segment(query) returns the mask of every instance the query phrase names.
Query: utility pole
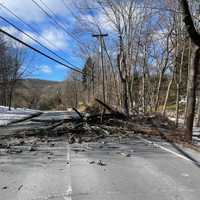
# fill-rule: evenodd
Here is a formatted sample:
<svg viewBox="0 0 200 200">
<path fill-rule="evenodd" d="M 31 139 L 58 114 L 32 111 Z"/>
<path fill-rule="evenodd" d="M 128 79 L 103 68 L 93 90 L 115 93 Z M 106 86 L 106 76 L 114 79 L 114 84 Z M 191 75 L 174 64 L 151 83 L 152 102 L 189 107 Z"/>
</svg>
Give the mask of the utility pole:
<svg viewBox="0 0 200 200">
<path fill-rule="evenodd" d="M 103 102 L 106 103 L 106 99 L 105 88 L 105 71 L 104 62 L 103 47 L 103 38 L 108 36 L 108 34 L 104 34 L 100 33 L 101 34 L 93 34 L 92 36 L 98 39 L 100 43 L 101 53 L 101 60 L 102 76 L 103 81 L 102 79 L 103 83 L 102 84 L 103 94 Z"/>
</svg>

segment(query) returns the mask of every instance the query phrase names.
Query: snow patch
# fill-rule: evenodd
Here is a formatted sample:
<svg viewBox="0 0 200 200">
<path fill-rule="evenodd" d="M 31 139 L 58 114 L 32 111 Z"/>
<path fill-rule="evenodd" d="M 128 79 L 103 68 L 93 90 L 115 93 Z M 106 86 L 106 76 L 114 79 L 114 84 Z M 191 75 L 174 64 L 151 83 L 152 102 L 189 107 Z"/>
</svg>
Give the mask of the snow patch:
<svg viewBox="0 0 200 200">
<path fill-rule="evenodd" d="M 33 110 L 25 108 L 11 108 L 11 110 L 9 110 L 9 108 L 4 106 L 0 106 L 0 125 L 3 126 L 1 125 L 6 125 L 16 120 L 18 120 L 31 116 L 31 115 L 36 113 L 38 112 L 37 110 Z"/>
</svg>

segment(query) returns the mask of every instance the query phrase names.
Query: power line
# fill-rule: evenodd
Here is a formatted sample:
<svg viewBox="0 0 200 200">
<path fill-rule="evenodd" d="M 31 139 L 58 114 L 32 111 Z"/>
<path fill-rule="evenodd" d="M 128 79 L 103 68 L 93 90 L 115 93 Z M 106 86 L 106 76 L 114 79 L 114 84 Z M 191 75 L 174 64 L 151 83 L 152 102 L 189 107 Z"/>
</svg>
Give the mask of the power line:
<svg viewBox="0 0 200 200">
<path fill-rule="evenodd" d="M 60 27 L 69 35 L 71 36 L 69 37 L 71 37 L 75 40 L 82 45 L 83 45 L 80 40 L 79 40 L 71 33 L 67 30 L 66 29 L 65 25 L 63 25 L 63 23 L 58 21 L 55 16 L 56 16 L 55 12 L 42 0 L 39 0 L 42 4 L 51 14 L 51 16 L 56 23 L 57 21 L 57 25 L 58 23 Z"/>
<path fill-rule="evenodd" d="M 8 24 L 12 26 L 17 30 L 22 33 L 35 42 L 45 49 L 47 50 L 62 60 L 76 68 L 77 68 L 77 67 L 73 65 L 65 59 L 60 56 L 56 53 L 47 47 L 45 46 L 40 42 L 34 38 L 29 34 L 25 32 L 13 24 L 13 23 L 1 16 L 0 17 L 1 19 L 8 23 Z"/>
<path fill-rule="evenodd" d="M 46 8 L 47 9 L 52 13 L 50 15 L 39 3 L 34 0 L 30 0 L 44 13 L 45 13 L 45 15 L 49 17 L 54 23 L 55 24 L 59 27 L 68 35 L 81 45 L 84 46 L 84 44 L 80 41 L 72 34 L 67 30 L 63 24 L 56 19 L 55 19 L 54 15 L 55 17 L 55 13 L 41 0 L 40 1 Z"/>
<path fill-rule="evenodd" d="M 41 35 L 40 34 L 36 29 L 27 23 L 21 18 L 18 16 L 12 11 L 7 7 L 4 5 L 0 3 L 1 8 L 2 7 L 8 12 L 14 16 L 21 22 L 31 29 L 32 31 L 36 33 L 42 38 L 48 42 L 50 44 L 55 47 L 55 45 L 50 41 Z M 59 49 L 58 49 L 58 50 L 62 51 Z"/>
<path fill-rule="evenodd" d="M 77 69 L 65 64 L 66 63 L 63 63 L 60 61 L 54 58 L 53 58 L 45 53 L 44 53 L 41 51 L 30 45 L 16 37 L 7 32 L 0 28 L 0 32 L 1 32 L 7 36 L 20 43 L 36 52 L 53 61 L 59 64 L 64 66 L 65 67 L 77 72 L 82 73 L 80 74 L 84 74 L 83 72 Z"/>
<path fill-rule="evenodd" d="M 17 19 L 28 27 L 34 32 L 38 34 L 37 35 L 47 42 L 54 47 L 55 47 L 55 49 L 60 51 L 65 54 L 65 52 L 61 49 L 57 47 L 56 46 L 56 45 L 43 36 L 41 35 L 40 34 L 36 29 L 27 23 L 21 18 L 18 16 L 12 11 L 7 7 L 4 5 L 0 3 L 1 8 L 2 7 L 8 12 L 12 15 L 16 17 Z M 71 66 L 76 68 L 77 67 L 65 59 L 58 55 L 57 57 L 58 57 L 63 60 L 67 63 L 71 65 Z M 53 53 L 54 55 L 57 53 Z"/>
<path fill-rule="evenodd" d="M 59 58 L 68 63 L 68 61 L 61 57 L 56 53 L 51 50 L 47 47 L 45 46 L 40 42 L 34 38 L 29 34 L 25 32 L 13 24 L 13 23 L 1 16 L 0 15 L 0 19 L 1 19 L 6 22 L 17 30 L 22 33 L 35 42 L 41 46 L 45 49 L 47 50 Z M 70 65 L 72 64 L 70 63 L 69 63 Z M 77 68 L 76 66 L 75 68 Z"/>
</svg>

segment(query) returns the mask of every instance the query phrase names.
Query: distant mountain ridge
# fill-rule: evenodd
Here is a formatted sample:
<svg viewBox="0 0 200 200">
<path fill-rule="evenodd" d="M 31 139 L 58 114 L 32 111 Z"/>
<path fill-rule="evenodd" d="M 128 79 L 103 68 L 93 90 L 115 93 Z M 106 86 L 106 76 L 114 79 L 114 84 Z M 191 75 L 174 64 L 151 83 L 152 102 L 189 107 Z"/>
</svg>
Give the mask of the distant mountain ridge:
<svg viewBox="0 0 200 200">
<path fill-rule="evenodd" d="M 43 87 L 55 85 L 59 84 L 58 85 L 62 83 L 63 82 L 57 81 L 45 80 L 41 79 L 27 78 L 28 79 L 23 79 L 19 80 L 19 82 L 24 84 L 28 86 L 37 87 L 37 86 L 41 87 L 39 86 Z"/>
<path fill-rule="evenodd" d="M 24 107 L 34 109 L 39 109 L 42 101 L 44 101 L 44 102 L 56 96 L 63 86 L 64 82 L 56 81 L 44 80 L 40 79 L 29 78 L 25 79 L 22 79 L 17 82 L 16 88 L 13 100 L 13 104 L 11 104 L 15 107 Z"/>
<path fill-rule="evenodd" d="M 48 88 L 59 88 L 63 83 L 64 82 L 54 81 L 38 79 L 26 78 L 28 79 L 22 79 L 18 81 L 17 87 L 20 91 L 21 88 L 22 90 L 25 89 L 38 89 L 39 91 L 44 90 L 48 90 Z"/>
</svg>

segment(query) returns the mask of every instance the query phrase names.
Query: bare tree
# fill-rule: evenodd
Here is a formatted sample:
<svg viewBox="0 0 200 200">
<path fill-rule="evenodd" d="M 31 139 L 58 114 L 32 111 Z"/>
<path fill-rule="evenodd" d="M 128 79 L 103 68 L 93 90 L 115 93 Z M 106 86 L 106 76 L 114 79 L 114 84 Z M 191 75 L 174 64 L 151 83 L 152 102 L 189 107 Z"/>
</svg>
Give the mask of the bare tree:
<svg viewBox="0 0 200 200">
<path fill-rule="evenodd" d="M 2 105 L 8 106 L 10 111 L 11 108 L 14 91 L 17 83 L 22 77 L 24 73 L 24 69 L 22 69 L 22 65 L 24 60 L 24 49 L 21 48 L 15 45 L 13 42 L 5 40 L 5 39 L 2 35 L 1 38 L 1 43 L 0 47 L 1 55 L 0 68 L 1 96 L 1 101 Z"/>
<path fill-rule="evenodd" d="M 192 18 L 187 0 L 180 0 L 180 4 L 182 8 L 183 12 L 183 19 L 186 26 L 187 31 L 192 41 L 195 45 L 194 53 L 192 55 L 192 63 L 188 80 L 188 85 L 187 100 L 187 104 L 186 123 L 186 135 L 188 140 L 192 142 L 192 134 L 194 118 L 195 114 L 196 98 L 197 75 L 199 69 L 200 51 L 200 35 L 197 31 L 194 25 L 193 19 Z"/>
</svg>

